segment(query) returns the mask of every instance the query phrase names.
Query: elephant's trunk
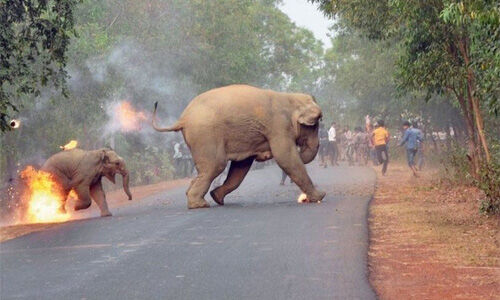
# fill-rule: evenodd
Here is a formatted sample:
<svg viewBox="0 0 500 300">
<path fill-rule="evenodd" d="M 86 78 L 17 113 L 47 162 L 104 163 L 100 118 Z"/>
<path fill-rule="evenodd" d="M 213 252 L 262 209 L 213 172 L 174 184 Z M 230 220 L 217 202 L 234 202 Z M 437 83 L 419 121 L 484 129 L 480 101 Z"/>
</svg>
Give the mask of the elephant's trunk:
<svg viewBox="0 0 500 300">
<path fill-rule="evenodd" d="M 317 154 L 319 147 L 319 139 L 314 135 L 311 136 L 305 139 L 305 144 L 304 142 L 301 146 L 300 144 L 300 150 L 299 154 L 303 163 L 307 164 L 313 160 Z"/>
<path fill-rule="evenodd" d="M 125 168 L 124 167 L 121 173 L 123 181 L 123 187 L 124 191 L 127 195 L 128 196 L 128 200 L 132 200 L 132 195 L 129 188 L 129 173 L 127 169 Z"/>
<path fill-rule="evenodd" d="M 302 162 L 305 164 L 307 164 L 313 160 L 317 154 L 319 145 L 315 147 L 310 147 L 306 145 L 305 145 L 300 148 L 300 154 L 299 152 Z"/>
<path fill-rule="evenodd" d="M 301 159 L 304 164 L 310 163 L 316 157 L 319 148 L 318 125 L 314 126 L 305 126 L 301 125 L 300 128 L 299 137 L 297 141 L 297 145 L 301 148 L 299 154 Z"/>
</svg>

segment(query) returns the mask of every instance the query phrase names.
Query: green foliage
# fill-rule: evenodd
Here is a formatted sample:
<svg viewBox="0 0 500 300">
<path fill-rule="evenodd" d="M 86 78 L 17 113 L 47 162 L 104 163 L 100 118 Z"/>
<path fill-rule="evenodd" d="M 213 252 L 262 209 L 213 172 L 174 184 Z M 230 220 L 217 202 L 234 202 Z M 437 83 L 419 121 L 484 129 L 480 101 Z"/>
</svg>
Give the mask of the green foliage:
<svg viewBox="0 0 500 300">
<path fill-rule="evenodd" d="M 453 143 L 451 148 L 446 155 L 442 157 L 441 162 L 445 169 L 447 178 L 454 182 L 459 182 L 463 184 L 473 184 L 474 180 L 470 173 L 469 163 L 466 149 L 457 144 Z"/>
<path fill-rule="evenodd" d="M 478 86 L 477 95 L 485 100 L 491 113 L 498 114 L 500 106 L 498 99 L 500 95 L 500 83 L 498 79 L 500 75 L 500 5 L 498 1 L 484 0 L 480 1 L 445 1 L 445 5 L 439 17 L 447 24 L 452 24 L 460 33 L 469 37 L 471 62 L 473 68 L 478 79 Z"/>
<path fill-rule="evenodd" d="M 471 175 L 469 165 L 469 158 L 465 149 L 459 145 L 453 144 L 451 150 L 445 155 L 441 155 L 441 163 L 445 168 L 447 177 L 450 181 L 462 184 L 474 185 L 484 192 L 485 196 L 482 200 L 479 207 L 480 212 L 487 214 L 500 214 L 500 152 L 498 148 L 500 148 L 500 144 L 497 143 L 492 145 L 492 149 L 494 154 L 494 159 L 489 164 L 485 163 L 480 166 L 477 179 Z"/>
<path fill-rule="evenodd" d="M 22 121 L 20 129 L 0 135 L 0 173 L 9 179 L 15 176 L 17 170 L 27 164 L 40 164 L 71 139 L 77 139 L 82 149 L 93 149 L 111 145 L 127 162 L 133 184 L 148 183 L 172 178 L 171 153 L 173 135 L 151 133 L 148 124 L 141 132 L 129 133 L 106 130 L 110 117 L 107 112 L 110 103 L 128 99 L 136 108 L 148 112 L 155 101 L 161 101 L 162 114 L 168 113 L 169 121 L 176 118 L 194 96 L 206 90 L 233 83 L 247 83 L 280 90 L 315 92 L 323 59 L 323 47 L 310 31 L 296 26 L 276 5 L 280 1 L 270 0 L 230 0 L 212 1 L 190 0 L 85 0 L 72 7 L 74 27 L 68 27 L 57 36 L 58 40 L 69 37 L 72 29 L 78 34 L 64 42 L 64 60 L 50 65 L 71 75 L 67 82 L 67 99 L 50 87 L 32 84 L 40 93 L 24 94 L 16 98 L 16 104 L 21 110 L 12 115 Z M 36 65 L 25 65 L 26 70 L 35 72 L 42 63 L 37 61 Z M 51 9 L 51 3 L 73 3 L 73 1 L 48 1 L 47 11 Z M 4 76 L 10 78 L 18 72 L 14 69 Z M 19 28 L 19 23 L 10 29 Z M 65 70 L 62 63 L 67 63 Z"/>
<path fill-rule="evenodd" d="M 391 103 L 391 107 L 400 109 L 399 103 L 404 105 L 411 104 L 401 117 L 412 115 L 419 116 L 424 123 L 437 125 L 446 131 L 451 125 L 455 129 L 462 128 L 462 141 L 468 144 L 468 155 L 470 163 L 462 164 L 462 160 L 452 162 L 460 169 L 467 164 L 475 178 L 483 159 L 488 162 L 491 158 L 487 138 L 484 133 L 492 132 L 492 138 L 498 141 L 498 132 L 493 128 L 485 128 L 484 125 L 497 124 L 493 119 L 498 114 L 500 87 L 500 2 L 492 0 L 421 0 L 411 1 L 399 0 L 381 1 L 359 0 L 352 1 L 342 0 L 309 0 L 319 4 L 321 9 L 327 14 L 338 18 L 337 26 L 341 32 L 351 36 L 359 32 L 364 36 L 377 41 L 390 41 L 396 45 L 394 54 L 397 59 L 393 74 L 394 82 L 400 99 L 394 102 L 386 101 L 375 101 L 381 112 L 385 111 L 383 103 Z M 408 97 L 434 102 L 426 108 L 409 102 Z M 377 86 L 382 86 L 379 77 L 375 80 L 367 80 L 366 87 L 373 83 Z M 484 119 L 483 111 L 492 113 Z M 460 110 L 461 118 L 457 118 L 457 106 Z M 344 58 L 344 61 L 356 61 L 359 57 L 355 59 Z M 362 93 L 355 89 L 362 100 Z M 365 86 L 365 81 L 361 81 L 361 86 Z"/>
<path fill-rule="evenodd" d="M 78 0 L 34 0 L 30 1 L 12 0 L 1 0 L 0 6 L 0 131 L 9 130 L 8 119 L 11 113 L 17 111 L 19 104 L 16 99 L 24 95 L 31 94 L 39 95 L 42 87 L 50 83 L 57 88 L 62 88 L 63 93 L 66 93 L 65 85 L 66 73 L 64 68 L 67 60 L 66 53 L 74 24 L 73 10 Z"/>
<path fill-rule="evenodd" d="M 500 162 L 496 161 L 483 165 L 480 169 L 479 174 L 479 179 L 475 182 L 479 189 L 481 189 L 485 194 L 485 199 L 481 202 L 480 207 L 480 211 L 487 214 L 500 214 Z"/>
<path fill-rule="evenodd" d="M 124 159 L 127 161 L 127 165 L 130 171 L 131 184 L 135 185 L 144 184 L 150 184 L 155 183 L 161 180 L 172 179 L 175 171 L 170 160 L 170 153 L 168 153 L 168 149 L 162 149 L 152 146 L 146 146 L 144 150 L 140 152 L 129 153 Z"/>
</svg>

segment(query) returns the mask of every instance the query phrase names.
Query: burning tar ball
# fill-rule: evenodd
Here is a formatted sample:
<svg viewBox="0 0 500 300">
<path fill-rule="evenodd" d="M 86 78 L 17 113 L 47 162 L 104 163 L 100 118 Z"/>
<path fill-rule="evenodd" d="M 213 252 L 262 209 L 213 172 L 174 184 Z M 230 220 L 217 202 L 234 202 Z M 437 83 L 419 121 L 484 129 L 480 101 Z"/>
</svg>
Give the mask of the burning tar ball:
<svg viewBox="0 0 500 300">
<path fill-rule="evenodd" d="M 13 129 L 15 129 L 19 128 L 20 124 L 21 124 L 20 120 L 14 119 L 9 122 L 9 126 Z"/>
</svg>

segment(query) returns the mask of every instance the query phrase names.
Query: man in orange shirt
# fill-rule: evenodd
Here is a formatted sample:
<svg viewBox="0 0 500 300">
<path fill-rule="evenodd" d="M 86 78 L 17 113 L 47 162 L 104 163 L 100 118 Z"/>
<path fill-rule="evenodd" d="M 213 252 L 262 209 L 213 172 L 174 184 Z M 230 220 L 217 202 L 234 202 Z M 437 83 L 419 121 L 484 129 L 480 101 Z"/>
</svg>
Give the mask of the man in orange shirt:
<svg viewBox="0 0 500 300">
<path fill-rule="evenodd" d="M 376 152 L 379 163 L 383 164 L 382 173 L 384 176 L 387 170 L 388 160 L 388 155 L 387 144 L 389 140 L 389 134 L 387 130 L 384 125 L 384 121 L 379 119 L 375 125 L 375 129 L 372 133 L 372 137 L 373 143 L 375 147 Z"/>
</svg>

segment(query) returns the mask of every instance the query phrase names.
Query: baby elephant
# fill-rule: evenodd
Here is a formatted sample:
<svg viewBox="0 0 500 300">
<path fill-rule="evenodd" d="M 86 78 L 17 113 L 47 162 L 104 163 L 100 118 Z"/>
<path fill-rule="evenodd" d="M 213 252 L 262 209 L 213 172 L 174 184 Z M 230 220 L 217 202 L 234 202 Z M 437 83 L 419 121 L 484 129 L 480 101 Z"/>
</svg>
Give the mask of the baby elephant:
<svg viewBox="0 0 500 300">
<path fill-rule="evenodd" d="M 62 186 L 64 195 L 64 201 L 60 210 L 65 211 L 65 204 L 67 196 L 72 189 L 75 191 L 78 197 L 78 201 L 75 206 L 75 210 L 85 209 L 90 207 L 92 198 L 97 204 L 101 212 L 101 216 L 111 216 L 106 200 L 105 194 L 102 186 L 101 179 L 104 176 L 115 184 L 115 174 L 120 173 L 123 177 L 123 188 L 129 200 L 133 200 L 129 188 L 129 174 L 123 159 L 113 151 L 105 148 L 97 150 L 89 151 L 75 148 L 71 150 L 62 151 L 54 155 L 47 160 L 41 169 L 51 173 Z"/>
</svg>

